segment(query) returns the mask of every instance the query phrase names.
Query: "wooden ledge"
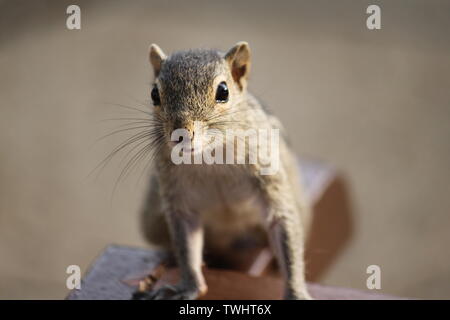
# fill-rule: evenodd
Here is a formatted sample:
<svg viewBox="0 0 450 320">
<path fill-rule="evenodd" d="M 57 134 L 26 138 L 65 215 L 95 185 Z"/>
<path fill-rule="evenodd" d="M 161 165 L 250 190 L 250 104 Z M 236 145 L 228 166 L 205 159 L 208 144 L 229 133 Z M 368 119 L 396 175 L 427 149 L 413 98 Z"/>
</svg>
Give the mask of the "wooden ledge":
<svg viewBox="0 0 450 320">
<path fill-rule="evenodd" d="M 96 259 L 90 269 L 83 278 L 80 290 L 72 290 L 66 299 L 73 300 L 129 300 L 138 288 L 139 282 L 149 275 L 167 257 L 164 253 L 152 250 L 111 245 Z M 280 278 L 267 276 L 253 277 L 241 272 L 212 269 L 205 269 L 205 275 L 209 289 L 208 294 L 201 299 L 218 300 L 272 300 L 281 299 L 282 293 L 282 282 Z M 314 284 L 308 284 L 311 295 L 316 299 L 337 300 L 381 300 L 402 299 L 397 297 L 358 290 L 325 286 Z M 156 285 L 167 283 L 173 283 L 178 277 L 177 269 L 169 269 L 163 273 Z"/>
</svg>

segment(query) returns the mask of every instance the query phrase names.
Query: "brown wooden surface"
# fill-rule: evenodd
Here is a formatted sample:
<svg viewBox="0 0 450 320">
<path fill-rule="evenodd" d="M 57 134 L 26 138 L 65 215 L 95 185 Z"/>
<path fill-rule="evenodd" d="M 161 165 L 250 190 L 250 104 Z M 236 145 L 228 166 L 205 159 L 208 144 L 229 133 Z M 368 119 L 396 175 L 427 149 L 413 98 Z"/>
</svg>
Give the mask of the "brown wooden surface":
<svg viewBox="0 0 450 320">
<path fill-rule="evenodd" d="M 119 246 L 109 246 L 94 262 L 90 269 L 83 278 L 80 290 L 72 290 L 66 299 L 75 300 L 129 300 L 138 288 L 138 283 L 149 274 L 167 258 L 164 253 L 152 250 Z M 209 289 L 207 295 L 201 299 L 257 299 L 281 299 L 282 283 L 281 278 L 267 276 L 261 277 L 252 277 L 244 273 L 224 270 L 206 269 L 205 274 Z M 373 292 L 325 286 L 314 284 L 308 284 L 311 295 L 316 299 L 344 300 L 357 299 L 365 300 L 370 299 L 400 299 L 392 296 L 377 294 Z M 173 283 L 178 277 L 176 269 L 170 269 L 163 273 L 155 288 L 165 283 Z"/>
<path fill-rule="evenodd" d="M 253 277 L 241 272 L 203 268 L 203 272 L 208 286 L 208 291 L 206 295 L 200 298 L 200 300 L 277 300 L 282 299 L 283 286 L 283 282 L 281 278 L 268 276 L 258 277 Z M 325 286 L 314 284 L 307 284 L 313 299 L 340 300 L 351 300 L 355 299 L 364 300 L 384 300 L 399 299 L 392 296 L 373 293 L 373 292 Z M 175 284 L 179 278 L 177 269 L 168 269 L 154 286 L 155 289 L 165 284 Z"/>
</svg>

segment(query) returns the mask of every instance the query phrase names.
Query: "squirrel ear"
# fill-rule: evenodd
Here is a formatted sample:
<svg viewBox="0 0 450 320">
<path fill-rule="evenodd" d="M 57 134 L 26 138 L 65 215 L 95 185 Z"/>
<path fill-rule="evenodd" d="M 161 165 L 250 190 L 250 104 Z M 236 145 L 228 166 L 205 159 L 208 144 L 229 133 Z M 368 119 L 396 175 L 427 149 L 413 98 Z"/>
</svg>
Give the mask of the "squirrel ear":
<svg viewBox="0 0 450 320">
<path fill-rule="evenodd" d="M 167 58 L 166 56 L 159 46 L 155 44 L 151 44 L 149 48 L 149 60 L 153 67 L 155 76 L 156 77 L 158 76 L 161 69 L 162 62 Z"/>
<path fill-rule="evenodd" d="M 241 90 L 245 89 L 248 76 L 250 69 L 250 50 L 249 46 L 247 42 L 242 41 L 239 42 L 226 53 L 224 58 L 229 64 L 233 78 L 236 82 Z"/>
</svg>

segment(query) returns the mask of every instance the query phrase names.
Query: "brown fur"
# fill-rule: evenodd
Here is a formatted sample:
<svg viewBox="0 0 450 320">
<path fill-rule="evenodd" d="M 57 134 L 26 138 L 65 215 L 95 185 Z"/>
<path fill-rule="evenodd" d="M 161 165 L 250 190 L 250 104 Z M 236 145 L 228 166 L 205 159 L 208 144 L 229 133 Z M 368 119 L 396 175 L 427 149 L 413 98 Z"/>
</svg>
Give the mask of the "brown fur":
<svg viewBox="0 0 450 320">
<path fill-rule="evenodd" d="M 261 105 L 247 90 L 247 79 L 250 67 L 250 50 L 246 43 L 240 42 L 224 55 L 214 50 L 194 50 L 175 53 L 167 58 L 155 44 L 150 47 L 150 59 L 156 76 L 155 81 L 161 97 L 161 105 L 155 107 L 155 114 L 160 121 L 160 131 L 167 142 L 156 155 L 156 168 L 142 217 L 142 224 L 145 235 L 150 242 L 168 249 L 173 249 L 182 272 L 182 279 L 179 285 L 173 288 L 164 288 L 151 294 L 150 298 L 194 299 L 207 289 L 201 270 L 202 253 L 204 245 L 208 250 L 220 250 L 229 246 L 235 238 L 252 230 L 265 230 L 276 254 L 281 268 L 286 278 L 286 298 L 309 299 L 304 280 L 303 245 L 308 224 L 309 210 L 301 188 L 295 159 L 283 137 L 280 143 L 281 168 L 276 175 L 261 175 L 258 165 L 202 165 L 172 164 L 170 157 L 170 133 L 177 128 L 192 129 L 193 120 L 203 121 L 206 126 L 223 130 L 229 128 L 281 128 L 278 120 L 264 109 Z M 228 103 L 215 103 L 215 91 L 220 81 L 226 81 L 230 94 Z"/>
</svg>

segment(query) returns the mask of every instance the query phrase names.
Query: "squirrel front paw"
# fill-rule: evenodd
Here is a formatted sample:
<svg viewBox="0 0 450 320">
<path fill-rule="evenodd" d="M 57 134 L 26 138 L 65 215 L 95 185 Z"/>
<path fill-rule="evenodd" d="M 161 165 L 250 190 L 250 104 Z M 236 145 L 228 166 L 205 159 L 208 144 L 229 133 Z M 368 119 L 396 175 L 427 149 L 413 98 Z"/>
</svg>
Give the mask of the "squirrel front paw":
<svg viewBox="0 0 450 320">
<path fill-rule="evenodd" d="M 160 288 L 154 290 L 142 292 L 134 292 L 132 299 L 135 300 L 192 300 L 196 299 L 201 295 L 201 291 L 196 288 L 187 288 L 182 286 L 176 285 L 165 285 Z"/>
</svg>

